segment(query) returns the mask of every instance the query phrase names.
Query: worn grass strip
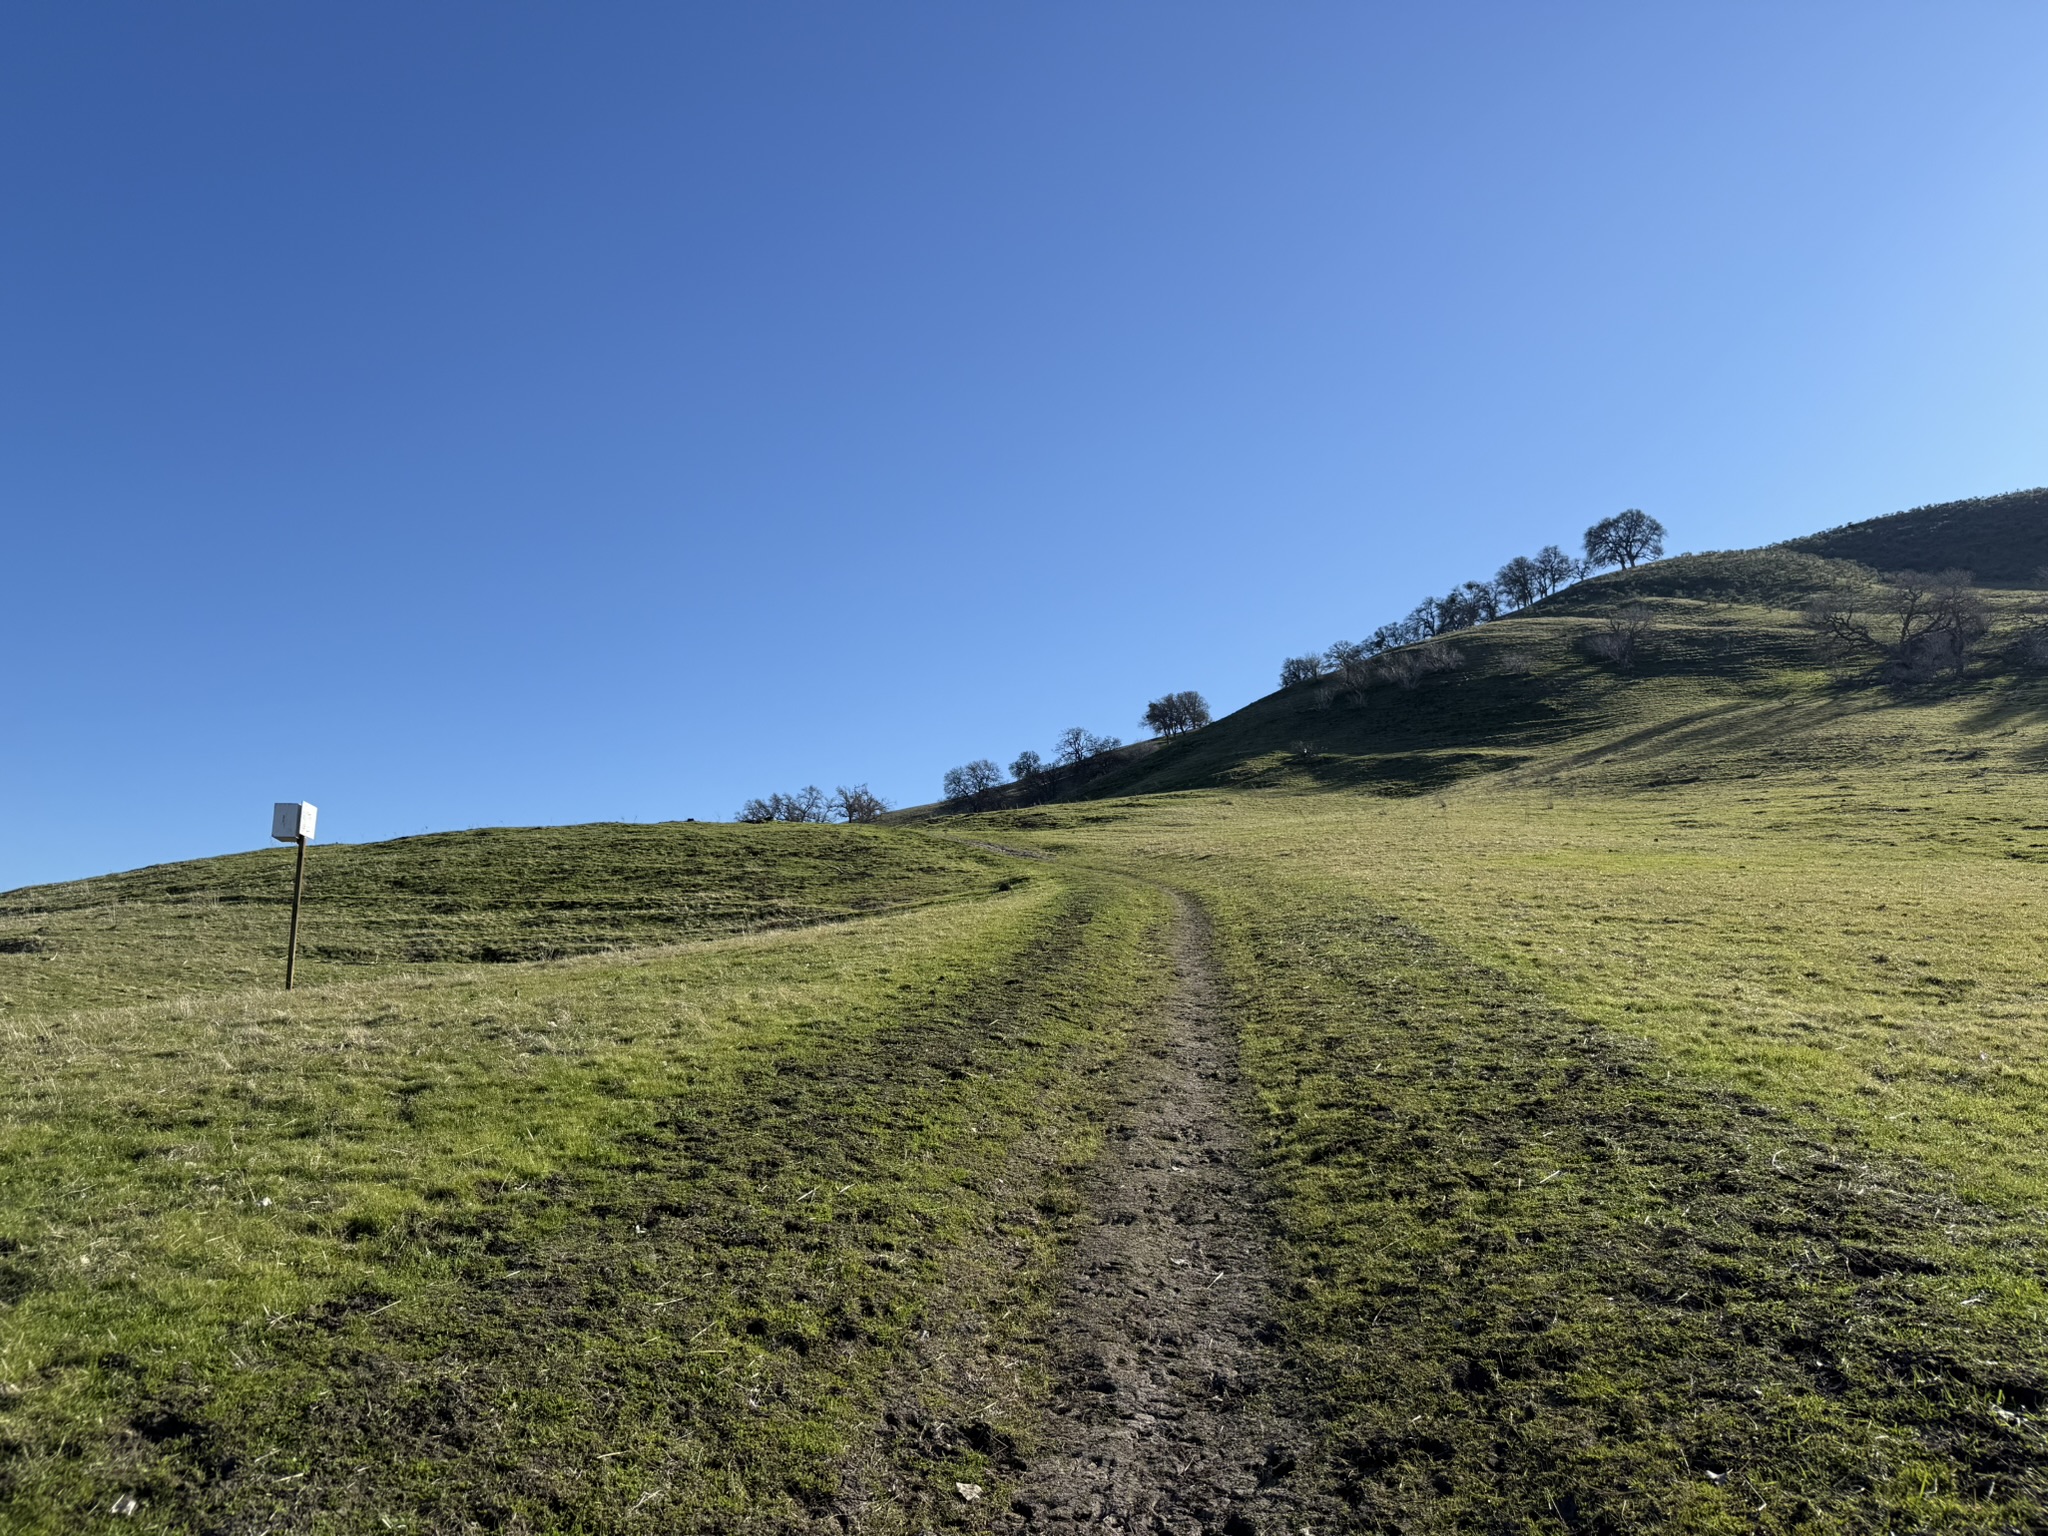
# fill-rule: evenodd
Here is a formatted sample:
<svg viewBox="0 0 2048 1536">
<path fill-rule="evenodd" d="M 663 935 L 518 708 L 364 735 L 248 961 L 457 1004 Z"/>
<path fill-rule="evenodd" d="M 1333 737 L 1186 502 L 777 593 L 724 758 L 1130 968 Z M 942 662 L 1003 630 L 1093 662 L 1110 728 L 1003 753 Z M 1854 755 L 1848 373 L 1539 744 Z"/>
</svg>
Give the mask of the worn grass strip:
<svg viewBox="0 0 2048 1536">
<path fill-rule="evenodd" d="M 0 1507 L 17 1530 L 89 1529 L 122 1496 L 140 1500 L 140 1529 L 457 1530 L 791 1530 L 865 1502 L 871 1528 L 957 1509 L 956 1478 L 998 1487 L 1030 1420 L 1043 1280 L 1073 1166 L 1088 1155 L 1097 1082 L 1163 984 L 1161 899 L 1123 881 L 1043 878 L 990 903 L 675 953 L 301 995 L 287 1015 L 196 1011 L 84 1021 L 41 1067 L 33 1124 L 16 1126 L 3 1189 L 27 1288 L 1 1336 L 9 1377 Z M 229 1062 L 218 1078 L 194 1069 L 211 1052 Z"/>
<path fill-rule="evenodd" d="M 1245 878 L 1201 876 L 1270 1124 L 1266 1163 L 1279 1198 L 1293 1346 L 1327 1423 L 1327 1476 L 1366 1530 L 1835 1531 L 2035 1529 L 2048 1515 L 2048 1437 L 2043 1437 L 2044 1349 L 2035 1332 L 1971 1305 L 1974 1267 L 2039 1268 L 2035 1229 L 1953 1202 L 1907 1168 L 1883 1165 L 1736 1094 L 1682 1079 L 1646 1047 L 1596 1031 L 1356 897 Z"/>
</svg>

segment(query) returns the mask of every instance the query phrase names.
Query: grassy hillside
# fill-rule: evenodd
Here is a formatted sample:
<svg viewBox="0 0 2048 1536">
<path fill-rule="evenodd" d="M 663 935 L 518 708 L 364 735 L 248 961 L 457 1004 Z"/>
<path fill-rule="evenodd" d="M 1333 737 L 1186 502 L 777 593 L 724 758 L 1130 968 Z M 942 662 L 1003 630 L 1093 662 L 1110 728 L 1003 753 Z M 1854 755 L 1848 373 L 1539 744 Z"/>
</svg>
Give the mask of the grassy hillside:
<svg viewBox="0 0 2048 1536">
<path fill-rule="evenodd" d="M 1857 562 L 1877 569 L 1935 571 L 1951 567 L 1972 571 L 1980 584 L 2007 587 L 2039 587 L 2048 564 L 2048 487 L 1928 506 L 1846 525 L 1785 543 L 1786 550 Z"/>
<path fill-rule="evenodd" d="M 1026 1532 L 1144 1526 L 1154 1515 L 1042 1481 L 1072 1461 L 1074 1412 L 1141 1471 L 1154 1413 L 1117 1415 L 1117 1380 L 1167 1381 L 1205 1321 L 1134 1336 L 1132 1357 L 1069 1360 L 1080 1251 L 1143 1294 L 1129 1256 L 1222 1287 L 1195 1232 L 1235 1222 L 1271 1252 L 1266 1316 L 1223 1372 L 1196 1373 L 1196 1419 L 1307 1426 L 1254 1458 L 1242 1504 L 1158 1517 L 1229 1531 L 2004 1533 L 2048 1527 L 2048 1000 L 2039 937 L 2048 907 L 2048 677 L 2026 660 L 2031 593 L 1993 594 L 1994 629 L 1963 676 L 1906 688 L 1823 644 L 1797 613 L 1812 594 L 1869 579 L 1864 567 L 1795 549 L 1693 556 L 1598 579 L 1440 648 L 1430 668 L 1386 668 L 1287 688 L 1194 735 L 1122 757 L 1078 799 L 881 827 L 602 827 L 497 831 L 314 852 L 308 986 L 276 990 L 289 852 L 247 854 L 0 897 L 0 1355 L 0 1530 Z M 1209 1210 L 1186 1181 L 1162 1241 L 1118 1249 L 1088 1171 L 1106 1137 L 1174 1170 L 1217 1144 L 1128 1118 L 1173 1047 L 1193 964 L 1207 963 L 1237 1057 L 1209 1066 L 1257 1195 Z M 1597 645 L 1625 606 L 1653 616 L 1625 665 Z"/>
<path fill-rule="evenodd" d="M 622 946 L 700 939 L 877 912 L 983 889 L 1005 878 L 998 858 L 931 837 L 847 827 L 672 824 L 480 829 L 361 846 L 316 844 L 309 852 L 300 977 L 315 982 L 459 965 L 559 958 Z M 0 894 L 0 1017 L 68 1004 L 87 1005 L 270 984 L 281 979 L 291 893 L 293 849 L 275 848 Z"/>
<path fill-rule="evenodd" d="M 1864 567 L 1778 551 L 1682 557 L 1585 581 L 1521 614 L 1449 637 L 1438 648 L 1448 669 L 1405 682 L 1375 675 L 1357 684 L 1332 676 L 1277 691 L 1192 736 L 1155 743 L 1076 789 L 1076 798 L 1098 798 L 1206 787 L 1274 788 L 1316 785 L 1397 794 L 1434 790 L 1472 777 L 1524 768 L 1559 775 L 1607 758 L 1632 764 L 1607 778 L 1725 778 L 1824 760 L 1833 751 L 1870 752 L 1857 720 L 1889 721 L 1877 734 L 1909 733 L 1931 702 L 1961 696 L 1984 723 L 2031 721 L 2048 705 L 2043 671 L 2014 654 L 2015 641 L 2039 599 L 2035 593 L 1989 593 L 1996 626 L 1965 680 L 1904 694 L 1886 687 L 1867 662 L 1837 658 L 1800 619 L 1806 599 L 1835 585 L 1870 581 Z M 1589 646 L 1625 606 L 1646 611 L 1652 625 L 1631 665 L 1597 659 Z"/>
</svg>

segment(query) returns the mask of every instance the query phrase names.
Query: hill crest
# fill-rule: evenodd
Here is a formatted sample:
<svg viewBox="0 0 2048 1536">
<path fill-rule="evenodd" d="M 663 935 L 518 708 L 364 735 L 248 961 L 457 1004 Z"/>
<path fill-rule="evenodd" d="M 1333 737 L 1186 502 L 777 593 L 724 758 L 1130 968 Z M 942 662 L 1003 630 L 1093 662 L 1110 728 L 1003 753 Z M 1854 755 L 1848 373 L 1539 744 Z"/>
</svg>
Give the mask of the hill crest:
<svg viewBox="0 0 2048 1536">
<path fill-rule="evenodd" d="M 1970 571 L 1979 586 L 2018 588 L 2043 586 L 2042 571 L 2048 564 L 2048 488 L 2034 488 L 1985 497 L 1932 504 L 1843 525 L 1777 544 L 1778 549 L 1858 562 L 1878 570 L 1922 570 L 1960 569 Z"/>
</svg>

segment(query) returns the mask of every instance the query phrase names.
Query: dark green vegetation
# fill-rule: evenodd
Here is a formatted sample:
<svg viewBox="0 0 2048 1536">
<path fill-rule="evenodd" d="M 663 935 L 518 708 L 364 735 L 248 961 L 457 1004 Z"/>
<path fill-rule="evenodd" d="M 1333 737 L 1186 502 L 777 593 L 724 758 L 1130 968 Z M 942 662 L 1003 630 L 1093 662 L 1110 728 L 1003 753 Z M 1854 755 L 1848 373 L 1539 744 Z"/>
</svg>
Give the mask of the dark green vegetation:
<svg viewBox="0 0 2048 1536">
<path fill-rule="evenodd" d="M 1434 648 L 1298 683 L 1206 728 L 1056 781 L 1052 802 L 887 826 L 617 827 L 472 834 L 315 853 L 308 988 L 276 991 L 288 853 L 257 854 L 6 896 L 0 917 L 0 1530 L 895 1531 L 1006 1529 L 1021 1468 L 1044 1452 L 1056 1272 L 1126 1056 L 1166 1028 L 1174 891 L 1203 908 L 1243 1057 L 1243 1101 L 1283 1302 L 1270 1330 L 1287 1405 L 1321 1440 L 1292 1476 L 1361 1532 L 2022 1532 L 2048 1527 L 2048 984 L 2047 676 L 2028 657 L 2039 591 L 1987 593 L 1992 627 L 1960 676 L 1908 687 L 1828 645 L 1800 614 L 1813 596 L 1873 578 L 1820 548 L 1686 556 L 1594 579 Z M 2004 498 L 1879 521 L 1869 564 L 2021 569 L 2031 529 L 1998 543 Z"/>
<path fill-rule="evenodd" d="M 2048 563 L 2048 487 L 1914 509 L 1847 525 L 1786 543 L 1782 548 L 1835 559 L 1852 561 L 1881 570 L 1968 569 L 1983 586 L 2038 587 Z"/>
</svg>

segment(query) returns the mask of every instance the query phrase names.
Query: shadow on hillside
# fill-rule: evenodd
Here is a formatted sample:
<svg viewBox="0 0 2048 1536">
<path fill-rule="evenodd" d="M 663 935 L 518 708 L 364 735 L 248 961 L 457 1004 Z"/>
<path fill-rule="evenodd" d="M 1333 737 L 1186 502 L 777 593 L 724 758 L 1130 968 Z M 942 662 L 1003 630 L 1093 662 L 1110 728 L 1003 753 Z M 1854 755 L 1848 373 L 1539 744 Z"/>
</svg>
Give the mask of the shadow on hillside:
<svg viewBox="0 0 2048 1536">
<path fill-rule="evenodd" d="M 1981 697 L 1972 711 L 1961 721 L 1960 730 L 1972 734 L 2001 734 L 2027 727 L 2048 723 L 2048 684 L 2032 679 L 2015 680 L 1996 693 Z M 2013 746 L 2014 757 L 2023 764 L 2034 768 L 2048 767 L 2048 738 L 2033 743 Z"/>
<path fill-rule="evenodd" d="M 1274 787 L 1306 780 L 1318 788 L 1363 791 L 1391 797 L 1403 797 L 1441 791 L 1473 777 L 1510 770 L 1532 761 L 1531 754 L 1470 751 L 1445 751 L 1353 756 L 1321 753 L 1284 759 L 1232 781 L 1240 787 Z"/>
<path fill-rule="evenodd" d="M 1818 697 L 1772 700 L 1735 700 L 1703 708 L 1629 732 L 1547 763 L 1538 779 L 1618 763 L 1640 768 L 1660 766 L 1680 771 L 1657 782 L 1671 784 L 1727 775 L 1733 767 L 1819 760 L 1822 750 L 1816 734 L 1870 713 L 1892 701 L 1861 689 Z"/>
<path fill-rule="evenodd" d="M 1962 568 L 1973 572 L 1981 587 L 2038 588 L 2043 567 L 2048 565 L 2048 488 L 2035 488 L 2000 495 L 1925 506 L 1834 528 L 1780 545 L 1779 549 L 1856 561 L 1878 570 Z"/>
</svg>

